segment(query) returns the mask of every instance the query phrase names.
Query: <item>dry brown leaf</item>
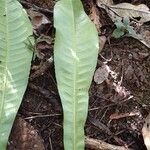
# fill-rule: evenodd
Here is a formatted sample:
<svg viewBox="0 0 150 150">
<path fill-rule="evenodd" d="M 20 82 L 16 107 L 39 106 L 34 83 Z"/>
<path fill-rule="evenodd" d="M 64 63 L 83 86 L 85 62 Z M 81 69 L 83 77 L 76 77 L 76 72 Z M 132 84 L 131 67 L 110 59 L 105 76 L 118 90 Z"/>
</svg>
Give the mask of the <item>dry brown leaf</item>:
<svg viewBox="0 0 150 150">
<path fill-rule="evenodd" d="M 140 18 L 139 22 L 143 22 L 142 23 L 150 21 L 150 13 L 149 9 L 146 5 L 142 4 L 138 5 L 133 5 L 129 3 L 122 3 L 115 5 L 110 5 L 106 7 L 108 7 L 114 12 L 120 16 L 121 17 L 137 18 L 139 18 L 140 16 Z M 110 10 L 108 9 L 106 10 L 110 12 Z"/>
<path fill-rule="evenodd" d="M 102 4 L 109 5 L 113 5 L 113 0 L 98 0 L 96 1 L 98 6 L 101 7 Z"/>
<path fill-rule="evenodd" d="M 142 38 L 142 40 L 140 40 L 143 44 L 149 48 L 150 48 L 150 31 L 149 26 L 144 26 L 143 24 L 140 28 L 139 32 Z"/>
<path fill-rule="evenodd" d="M 99 39 L 99 47 L 100 45 L 99 51 L 101 51 L 104 47 L 107 39 L 106 36 L 100 36 Z"/>
<path fill-rule="evenodd" d="M 142 131 L 144 142 L 147 148 L 147 150 L 150 150 L 150 113 L 145 120 L 145 123 L 142 129 Z"/>
<path fill-rule="evenodd" d="M 98 12 L 96 7 L 95 4 L 93 4 L 91 9 L 91 13 L 90 17 L 91 19 L 94 23 L 95 24 L 98 31 L 99 33 L 100 31 L 100 29 L 102 26 L 100 22 L 100 20 Z"/>
<path fill-rule="evenodd" d="M 51 23 L 49 19 L 44 15 L 43 14 L 38 12 L 31 9 L 30 9 L 27 11 L 31 19 L 32 25 L 33 23 L 33 27 L 35 30 L 38 29 L 41 25 L 50 24 Z"/>
<path fill-rule="evenodd" d="M 103 66 L 98 68 L 95 73 L 94 77 L 94 81 L 98 84 L 100 84 L 108 78 L 110 70 L 109 72 L 109 69 L 107 65 L 103 65 Z"/>
<path fill-rule="evenodd" d="M 11 135 L 8 147 L 9 150 L 45 150 L 44 145 L 43 139 L 38 134 L 37 130 L 35 129 L 34 128 L 31 124 L 24 120 L 24 119 L 20 117 L 16 119 Z"/>
</svg>

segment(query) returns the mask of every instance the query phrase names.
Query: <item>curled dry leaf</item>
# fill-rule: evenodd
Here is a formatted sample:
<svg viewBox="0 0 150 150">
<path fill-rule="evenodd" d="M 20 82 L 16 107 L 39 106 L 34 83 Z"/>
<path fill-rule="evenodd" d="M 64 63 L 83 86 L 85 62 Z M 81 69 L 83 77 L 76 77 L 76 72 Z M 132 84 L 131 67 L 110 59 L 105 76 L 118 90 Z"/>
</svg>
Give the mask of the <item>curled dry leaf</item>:
<svg viewBox="0 0 150 150">
<path fill-rule="evenodd" d="M 50 57 L 52 53 L 53 52 L 49 50 L 51 50 L 51 45 L 53 41 L 53 40 L 50 36 L 42 35 L 38 38 L 37 37 L 36 44 L 36 54 L 39 59 L 42 59 Z"/>
<path fill-rule="evenodd" d="M 148 150 L 150 150 L 150 113 L 145 120 L 145 123 L 142 129 L 142 133 L 145 145 L 146 145 L 147 149 Z"/>
<path fill-rule="evenodd" d="M 94 77 L 94 81 L 98 84 L 100 84 L 108 78 L 110 71 L 109 67 L 107 65 L 103 65 L 103 66 L 98 68 L 95 73 Z"/>
<path fill-rule="evenodd" d="M 31 19 L 31 21 L 33 25 L 34 30 L 38 29 L 41 25 L 50 24 L 51 22 L 50 21 L 46 16 L 39 12 L 35 11 L 31 9 L 30 9 L 27 11 Z"/>
<path fill-rule="evenodd" d="M 109 11 L 111 11 L 111 10 L 117 14 L 121 17 L 125 17 L 134 18 L 134 19 L 136 18 L 140 18 L 139 22 L 143 22 L 142 23 L 150 21 L 150 13 L 149 9 L 146 5 L 142 4 L 138 5 L 134 5 L 127 3 L 119 3 L 121 4 L 113 5 L 108 5 L 104 8 L 108 9 L 106 11 L 109 13 L 113 13 Z M 106 8 L 108 7 L 109 9 Z"/>
</svg>

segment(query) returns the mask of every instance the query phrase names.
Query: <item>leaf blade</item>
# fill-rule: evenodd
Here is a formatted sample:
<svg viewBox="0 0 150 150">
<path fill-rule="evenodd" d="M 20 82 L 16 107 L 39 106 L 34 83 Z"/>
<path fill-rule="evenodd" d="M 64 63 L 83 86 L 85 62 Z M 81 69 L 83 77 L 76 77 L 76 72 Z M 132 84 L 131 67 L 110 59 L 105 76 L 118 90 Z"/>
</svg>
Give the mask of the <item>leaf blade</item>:
<svg viewBox="0 0 150 150">
<path fill-rule="evenodd" d="M 19 107 L 26 88 L 30 67 L 31 62 L 32 54 L 26 47 L 24 42 L 25 42 L 27 37 L 32 34 L 32 28 L 29 22 L 29 20 L 27 20 L 27 16 L 23 10 L 21 5 L 15 0 L 1 0 L 0 3 L 1 8 L 0 11 L 0 66 L 0 138 L 0 149 L 2 150 L 6 148 L 7 142 L 15 116 L 17 112 Z"/>
<path fill-rule="evenodd" d="M 63 107 L 64 113 L 64 145 L 66 150 L 84 150 L 84 125 L 86 120 L 88 108 L 88 92 L 97 61 L 98 49 L 98 37 L 97 32 L 95 27 L 85 13 L 83 9 L 82 3 L 78 0 L 60 0 L 56 5 L 54 11 L 54 23 L 56 30 L 56 35 L 54 51 L 55 68 L 56 76 L 59 92 L 61 99 Z"/>
</svg>

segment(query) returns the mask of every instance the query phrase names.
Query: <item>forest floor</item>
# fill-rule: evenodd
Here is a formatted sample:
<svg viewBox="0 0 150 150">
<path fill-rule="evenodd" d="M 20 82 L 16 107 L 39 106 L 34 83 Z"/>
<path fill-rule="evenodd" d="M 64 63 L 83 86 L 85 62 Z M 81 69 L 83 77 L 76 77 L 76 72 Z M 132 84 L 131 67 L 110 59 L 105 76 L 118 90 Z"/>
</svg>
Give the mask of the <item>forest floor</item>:
<svg viewBox="0 0 150 150">
<path fill-rule="evenodd" d="M 101 23 L 100 34 L 99 32 L 100 38 L 105 44 L 100 46 L 103 48 L 99 54 L 96 70 L 100 69 L 99 76 L 103 67 L 106 66 L 112 71 L 112 74 L 108 76 L 106 80 L 99 84 L 93 80 L 89 93 L 90 95 L 88 116 L 85 128 L 85 133 L 88 137 L 101 140 L 116 146 L 121 146 L 126 148 L 130 148 L 134 150 L 146 150 L 141 132 L 144 121 L 150 110 L 150 49 L 138 40 L 131 37 L 123 37 L 116 39 L 110 37 L 114 28 L 114 24 L 104 10 L 96 5 L 96 2 L 91 0 L 82 0 L 87 14 L 94 20 L 96 16 Z M 37 40 L 36 45 L 36 49 L 37 57 L 33 60 L 29 82 L 24 98 L 16 118 L 9 141 L 8 150 L 63 150 L 63 128 L 62 124 L 63 116 L 61 103 L 57 89 L 57 86 L 54 72 L 53 53 L 54 37 L 55 31 L 53 25 L 53 10 L 55 2 L 51 0 L 23 0 L 21 3 L 28 12 L 33 24 L 34 33 Z M 143 3 L 150 7 L 147 1 L 141 0 L 118 0 L 117 3 L 126 2 L 137 4 Z M 149 35 L 150 40 L 150 28 L 149 24 L 146 24 Z M 96 11 L 96 15 L 92 15 L 95 13 Z"/>
</svg>

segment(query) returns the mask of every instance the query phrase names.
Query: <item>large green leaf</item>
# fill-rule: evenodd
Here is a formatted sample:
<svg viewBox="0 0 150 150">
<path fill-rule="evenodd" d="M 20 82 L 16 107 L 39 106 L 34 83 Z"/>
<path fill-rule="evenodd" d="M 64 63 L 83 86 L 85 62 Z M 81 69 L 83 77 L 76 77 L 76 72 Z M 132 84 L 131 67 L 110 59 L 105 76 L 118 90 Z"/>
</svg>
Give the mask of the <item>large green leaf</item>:
<svg viewBox="0 0 150 150">
<path fill-rule="evenodd" d="M 60 0 L 56 5 L 54 11 L 54 24 L 56 28 L 56 35 L 54 56 L 55 64 L 55 69 L 58 88 L 62 103 L 64 114 L 64 142 L 65 150 L 84 150 L 84 125 L 87 117 L 88 107 L 88 98 L 89 100 L 88 92 L 91 82 L 94 70 L 96 65 L 98 52 L 98 37 L 96 29 L 94 25 L 85 13 L 82 4 L 80 0 Z"/>
<path fill-rule="evenodd" d="M 30 67 L 32 57 L 32 53 L 28 48 L 26 45 L 28 41 L 28 36 L 32 34 L 32 28 L 30 23 L 25 12 L 22 8 L 22 7 L 17 0 L 0 0 L 0 150 L 5 150 L 7 142 L 11 129 L 14 119 L 19 107 L 26 88 L 28 80 L 28 78 Z"/>
</svg>

